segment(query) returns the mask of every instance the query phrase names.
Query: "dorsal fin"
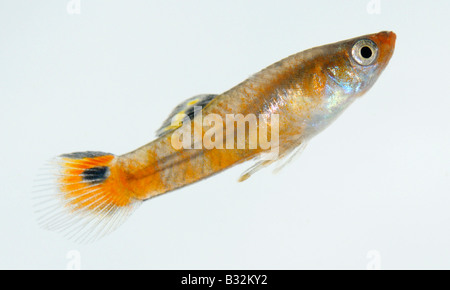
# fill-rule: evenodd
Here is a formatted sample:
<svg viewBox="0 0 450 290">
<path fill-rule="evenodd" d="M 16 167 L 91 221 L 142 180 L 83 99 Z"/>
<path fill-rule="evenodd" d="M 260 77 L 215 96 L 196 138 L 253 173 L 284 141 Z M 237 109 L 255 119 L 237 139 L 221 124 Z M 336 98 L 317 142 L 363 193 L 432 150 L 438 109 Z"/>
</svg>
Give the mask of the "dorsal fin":
<svg viewBox="0 0 450 290">
<path fill-rule="evenodd" d="M 158 138 L 178 128 L 182 125 L 183 117 L 186 114 L 191 120 L 194 115 L 194 107 L 201 107 L 202 109 L 209 103 L 218 95 L 215 94 L 201 94 L 203 95 L 198 95 L 190 98 L 177 105 L 174 110 L 170 113 L 169 117 L 163 122 L 162 126 L 156 132 Z M 172 119 L 180 113 L 180 118 Z"/>
</svg>

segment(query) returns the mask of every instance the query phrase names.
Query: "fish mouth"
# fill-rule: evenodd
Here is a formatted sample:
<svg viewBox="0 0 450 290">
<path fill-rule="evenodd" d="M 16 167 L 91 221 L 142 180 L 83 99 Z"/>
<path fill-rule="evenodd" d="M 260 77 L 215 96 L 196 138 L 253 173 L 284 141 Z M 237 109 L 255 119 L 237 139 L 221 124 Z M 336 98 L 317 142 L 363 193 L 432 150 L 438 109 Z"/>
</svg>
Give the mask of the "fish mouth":
<svg viewBox="0 0 450 290">
<path fill-rule="evenodd" d="M 379 49 L 379 63 L 380 63 L 384 66 L 386 66 L 393 54 L 395 47 L 396 39 L 396 35 L 394 32 L 390 31 L 383 31 L 378 33 L 377 33 L 370 36 L 369 38 L 373 40 L 378 45 Z"/>
<path fill-rule="evenodd" d="M 397 38 L 396 34 L 394 32 L 390 31 L 384 33 L 386 33 L 386 38 L 385 42 L 390 46 L 392 47 L 392 50 L 395 46 L 396 38 Z"/>
<path fill-rule="evenodd" d="M 393 50 L 395 46 L 396 39 L 397 37 L 395 33 L 391 31 L 383 31 L 373 35 L 374 41 L 387 47 L 389 47 Z"/>
</svg>

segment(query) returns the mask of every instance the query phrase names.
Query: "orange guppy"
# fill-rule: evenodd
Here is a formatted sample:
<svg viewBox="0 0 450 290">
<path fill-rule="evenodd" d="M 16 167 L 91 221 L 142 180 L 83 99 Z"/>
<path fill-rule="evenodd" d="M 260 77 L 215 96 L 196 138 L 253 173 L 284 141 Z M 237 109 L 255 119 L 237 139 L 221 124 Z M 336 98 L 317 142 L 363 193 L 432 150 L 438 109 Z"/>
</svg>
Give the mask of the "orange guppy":
<svg viewBox="0 0 450 290">
<path fill-rule="evenodd" d="M 256 160 L 255 164 L 240 177 L 242 182 L 259 169 L 279 160 L 288 161 L 314 136 L 335 120 L 353 101 L 371 88 L 387 65 L 394 51 L 396 36 L 393 32 L 381 32 L 309 49 L 290 56 L 260 71 L 224 93 L 195 96 L 178 105 L 157 133 L 157 139 L 129 153 L 120 156 L 96 151 L 79 152 L 60 155 L 56 158 L 52 173 L 56 178 L 54 193 L 37 196 L 38 221 L 48 229 L 60 231 L 76 239 L 95 239 L 116 228 L 143 201 L 204 179 L 242 162 Z M 258 135 L 252 134 L 252 130 L 262 128 L 271 136 L 272 148 L 261 146 L 248 146 Z M 180 137 L 180 129 L 185 135 L 195 135 L 210 141 L 196 146 L 174 146 Z M 244 130 L 240 132 L 236 121 L 229 127 L 228 116 L 232 115 L 255 116 L 244 121 L 259 120 L 255 127 L 245 123 Z M 260 158 L 274 148 L 277 154 L 269 158 Z M 202 122 L 198 122 L 199 117 L 206 117 Z M 215 121 L 204 122 L 208 118 Z"/>
</svg>

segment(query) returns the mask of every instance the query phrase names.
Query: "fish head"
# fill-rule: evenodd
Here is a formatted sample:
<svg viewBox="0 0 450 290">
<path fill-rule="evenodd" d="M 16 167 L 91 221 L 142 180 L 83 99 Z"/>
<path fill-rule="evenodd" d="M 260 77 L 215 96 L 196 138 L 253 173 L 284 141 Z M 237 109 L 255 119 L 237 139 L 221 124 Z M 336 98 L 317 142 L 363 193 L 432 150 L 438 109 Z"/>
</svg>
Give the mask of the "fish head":
<svg viewBox="0 0 450 290">
<path fill-rule="evenodd" d="M 396 36 L 394 32 L 385 31 L 358 37 L 333 44 L 328 48 L 334 52 L 328 62 L 325 68 L 329 77 L 336 83 L 347 93 L 356 97 L 361 95 L 371 88 L 386 67 L 393 54 L 395 46 Z"/>
</svg>

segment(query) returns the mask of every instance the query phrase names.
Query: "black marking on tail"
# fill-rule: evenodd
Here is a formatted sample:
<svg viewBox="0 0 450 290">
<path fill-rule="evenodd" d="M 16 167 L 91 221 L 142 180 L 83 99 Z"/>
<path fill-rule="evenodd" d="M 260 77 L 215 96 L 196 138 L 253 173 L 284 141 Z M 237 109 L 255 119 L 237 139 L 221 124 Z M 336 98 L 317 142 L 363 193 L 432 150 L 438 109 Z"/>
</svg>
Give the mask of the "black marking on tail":
<svg viewBox="0 0 450 290">
<path fill-rule="evenodd" d="M 83 181 L 94 184 L 98 184 L 101 183 L 108 178 L 109 174 L 109 167 L 105 166 L 97 166 L 99 167 L 94 167 L 84 170 L 84 172 L 80 175 L 82 175 Z"/>
<path fill-rule="evenodd" d="M 114 155 L 110 153 L 101 152 L 97 151 L 87 151 L 83 152 L 78 152 L 63 154 L 59 156 L 62 157 L 74 159 L 93 158 L 108 155 Z"/>
</svg>

